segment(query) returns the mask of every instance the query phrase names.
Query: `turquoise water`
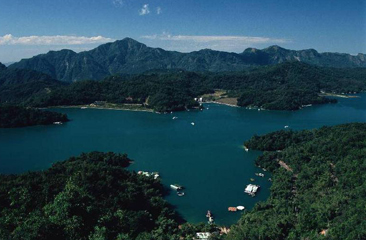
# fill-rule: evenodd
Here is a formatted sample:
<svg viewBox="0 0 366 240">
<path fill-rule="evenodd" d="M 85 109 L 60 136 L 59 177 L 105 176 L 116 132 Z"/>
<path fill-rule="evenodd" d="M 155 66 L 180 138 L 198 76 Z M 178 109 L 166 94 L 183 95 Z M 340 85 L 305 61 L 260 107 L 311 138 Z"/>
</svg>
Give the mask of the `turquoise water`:
<svg viewBox="0 0 366 240">
<path fill-rule="evenodd" d="M 40 126 L 16 129 L 0 129 L 0 173 L 18 173 L 30 170 L 46 169 L 53 163 L 81 153 L 95 150 L 102 151 L 126 152 L 135 162 L 129 169 L 160 172 L 162 181 L 167 186 L 173 183 L 178 183 L 186 187 L 184 198 L 171 193 L 167 198 L 188 221 L 195 222 L 206 221 L 205 215 L 208 208 L 213 212 L 217 223 L 228 225 L 238 221 L 241 212 L 229 213 L 227 207 L 242 205 L 250 210 L 258 200 L 265 200 L 269 195 L 268 172 L 264 178 L 258 178 L 253 173 L 261 171 L 254 166 L 254 160 L 261 153 L 252 151 L 245 152 L 241 145 L 254 134 L 261 134 L 282 129 L 287 125 L 294 129 L 305 129 L 350 122 L 366 122 L 366 95 L 362 94 L 362 98 L 352 99 L 340 99 L 338 104 L 309 107 L 297 112 L 275 111 L 256 111 L 211 104 L 205 104 L 210 109 L 203 111 L 182 112 L 171 114 L 158 114 L 138 112 L 103 110 L 56 109 L 56 111 L 67 113 L 72 121 L 60 126 Z M 255 178 L 261 189 L 258 195 L 254 198 L 247 196 L 243 191 L 250 178 Z M 172 116 L 178 116 L 177 120 L 172 120 Z M 193 127 L 190 122 L 196 123 Z"/>
</svg>

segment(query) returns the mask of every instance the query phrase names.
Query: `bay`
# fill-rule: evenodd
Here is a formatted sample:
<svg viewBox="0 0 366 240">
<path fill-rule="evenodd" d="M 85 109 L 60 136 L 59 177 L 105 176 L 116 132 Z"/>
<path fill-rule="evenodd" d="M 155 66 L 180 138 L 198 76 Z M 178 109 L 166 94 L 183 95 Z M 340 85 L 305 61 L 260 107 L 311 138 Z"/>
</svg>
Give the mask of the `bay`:
<svg viewBox="0 0 366 240">
<path fill-rule="evenodd" d="M 227 225 L 235 223 L 240 218 L 240 212 L 228 212 L 227 207 L 242 205 L 251 210 L 256 202 L 268 199 L 270 184 L 267 178 L 271 175 L 265 171 L 265 178 L 256 177 L 255 173 L 264 171 L 254 166 L 254 159 L 261 154 L 255 151 L 244 152 L 243 142 L 255 134 L 262 134 L 282 129 L 286 126 L 295 130 L 316 128 L 344 123 L 366 121 L 366 94 L 359 94 L 360 98 L 338 98 L 339 103 L 305 108 L 299 111 L 258 111 L 213 104 L 205 104 L 205 111 L 180 112 L 171 114 L 159 114 L 140 112 L 87 109 L 53 109 L 56 111 L 66 113 L 72 121 L 62 125 L 41 126 L 13 129 L 0 129 L 0 173 L 6 174 L 45 169 L 51 166 L 54 162 L 61 161 L 84 152 L 95 151 L 110 151 L 127 154 L 136 162 L 130 166 L 130 170 L 156 171 L 160 172 L 162 183 L 167 187 L 173 183 L 179 183 L 186 188 L 184 197 L 179 197 L 173 192 L 165 198 L 177 208 L 178 212 L 189 222 L 201 222 L 207 220 L 205 216 L 207 210 L 211 210 L 215 216 L 216 223 Z M 254 199 L 243 192 L 246 185 L 250 183 L 250 178 L 256 178 L 255 183 L 261 186 L 260 191 Z M 178 118 L 173 120 L 173 116 Z"/>
</svg>

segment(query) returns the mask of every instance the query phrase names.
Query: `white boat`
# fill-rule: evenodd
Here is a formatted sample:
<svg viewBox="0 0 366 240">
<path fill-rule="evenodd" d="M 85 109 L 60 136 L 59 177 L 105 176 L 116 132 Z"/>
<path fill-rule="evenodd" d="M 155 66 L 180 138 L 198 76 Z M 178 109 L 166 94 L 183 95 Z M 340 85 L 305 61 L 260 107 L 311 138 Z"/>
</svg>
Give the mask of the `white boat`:
<svg viewBox="0 0 366 240">
<path fill-rule="evenodd" d="M 171 184 L 170 187 L 175 190 L 179 190 L 183 189 L 183 187 L 177 184 Z"/>
<path fill-rule="evenodd" d="M 177 192 L 177 195 L 180 197 L 184 196 L 186 194 L 183 192 Z"/>
<path fill-rule="evenodd" d="M 287 125 L 283 127 L 286 129 L 290 127 Z"/>
<path fill-rule="evenodd" d="M 172 119 L 174 120 L 178 118 L 179 117 L 174 116 Z"/>
<path fill-rule="evenodd" d="M 245 209 L 245 207 L 243 206 L 237 206 L 236 208 L 241 211 Z"/>
<path fill-rule="evenodd" d="M 256 193 L 260 187 L 259 185 L 250 184 L 245 188 L 244 192 L 254 197 Z"/>
<path fill-rule="evenodd" d="M 87 109 L 87 107 L 81 107 L 81 109 Z"/>
<path fill-rule="evenodd" d="M 244 150 L 247 152 L 250 150 L 245 146 L 244 145 Z"/>
<path fill-rule="evenodd" d="M 60 122 L 53 122 L 54 125 L 62 125 L 64 123 Z"/>
<path fill-rule="evenodd" d="M 264 174 L 262 173 L 255 173 L 256 176 L 264 177 Z"/>
<path fill-rule="evenodd" d="M 193 126 L 196 124 L 193 122 L 190 124 Z"/>
<path fill-rule="evenodd" d="M 148 177 L 153 177 L 154 179 L 158 179 L 160 176 L 158 172 L 152 172 L 138 171 L 138 174 L 141 175 Z"/>
</svg>

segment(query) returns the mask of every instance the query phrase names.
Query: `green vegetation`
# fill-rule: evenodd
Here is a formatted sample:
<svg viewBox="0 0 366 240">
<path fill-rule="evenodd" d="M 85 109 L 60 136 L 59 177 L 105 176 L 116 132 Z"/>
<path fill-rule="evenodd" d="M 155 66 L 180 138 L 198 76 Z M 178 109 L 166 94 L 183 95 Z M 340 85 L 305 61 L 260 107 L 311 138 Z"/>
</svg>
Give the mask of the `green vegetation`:
<svg viewBox="0 0 366 240">
<path fill-rule="evenodd" d="M 55 163 L 52 167 L 45 171 L 33 172 L 17 175 L 6 175 L 0 176 L 0 239 L 75 239 L 79 240 L 88 239 L 130 239 L 148 240 L 153 239 L 177 239 L 178 221 L 175 213 L 163 198 L 163 188 L 159 181 L 123 169 L 129 165 L 130 161 L 126 155 L 94 152 L 88 154 L 82 154 L 78 157 L 72 157 L 67 161 Z"/>
<path fill-rule="evenodd" d="M 53 79 L 49 76 L 45 74 L 31 70 L 23 69 L 10 69 L 6 67 L 0 63 L 0 103 L 7 103 L 29 105 L 30 103 L 30 99 L 40 95 L 49 93 L 53 89 L 65 85 L 64 83 L 57 81 Z"/>
<path fill-rule="evenodd" d="M 319 53 L 313 49 L 295 51 L 282 48 L 278 46 L 273 46 L 261 50 L 250 48 L 239 54 L 206 49 L 189 53 L 183 53 L 172 51 L 168 51 L 158 48 L 151 48 L 130 38 L 125 39 L 111 43 L 103 44 L 93 50 L 76 53 L 70 50 L 52 51 L 46 54 L 38 55 L 29 59 L 24 59 L 17 63 L 12 64 L 10 68 L 30 69 L 44 73 L 49 75 L 55 79 L 66 82 L 71 82 L 83 80 L 101 80 L 106 77 L 117 74 L 139 74 L 154 69 L 180 69 L 188 71 L 203 72 L 243 71 L 254 66 L 274 65 L 290 61 L 300 61 L 309 64 L 326 67 L 366 67 L 365 55 L 361 54 L 354 56 L 349 54 L 329 53 Z"/>
<path fill-rule="evenodd" d="M 298 62 L 286 62 L 278 65 L 255 68 L 240 72 L 228 72 L 214 73 L 210 72 L 200 73 L 188 72 L 177 70 L 168 70 L 150 71 L 144 74 L 115 76 L 106 78 L 102 81 L 80 81 L 67 85 L 46 77 L 46 75 L 24 70 L 10 69 L 0 70 L 0 74 L 5 73 L 2 81 L 0 76 L 0 103 L 21 104 L 25 106 L 42 107 L 73 105 L 71 106 L 88 105 L 97 101 L 102 101 L 111 104 L 139 104 L 143 107 L 147 107 L 159 112 L 184 110 L 188 108 L 196 108 L 200 105 L 192 99 L 208 94 L 213 94 L 218 88 L 227 93 L 226 97 L 230 98 L 232 102 L 244 107 L 255 107 L 273 110 L 298 110 L 305 105 L 316 104 L 333 103 L 337 101 L 326 97 L 322 93 L 340 94 L 345 93 L 357 93 L 366 90 L 366 69 L 359 68 L 345 69 L 322 68 Z"/>
<path fill-rule="evenodd" d="M 258 239 L 330 239 L 358 240 L 366 239 L 365 210 L 366 202 L 365 198 L 366 194 L 366 124 L 355 123 L 329 127 L 324 127 L 318 130 L 306 130 L 298 132 L 288 131 L 281 131 L 261 136 L 255 136 L 244 144 L 250 148 L 265 151 L 263 155 L 257 159 L 257 164 L 273 172 L 273 184 L 271 188 L 271 195 L 268 200 L 257 204 L 252 211 L 246 213 L 242 216 L 237 225 L 233 226 L 228 238 L 229 240 Z"/>
<path fill-rule="evenodd" d="M 191 240 L 195 233 L 204 231 L 215 233 L 214 239 L 222 239 L 216 225 L 183 223 L 181 218 L 162 197 L 166 192 L 159 180 L 132 172 L 125 169 L 132 161 L 124 154 L 92 152 L 84 153 L 77 157 L 72 157 L 65 161 L 56 163 L 47 170 L 16 175 L 0 175 L 0 239 L 26 240 L 110 240 Z"/>
<path fill-rule="evenodd" d="M 40 110 L 36 109 L 13 106 L 0 106 L 0 128 L 8 128 L 23 127 L 37 125 L 46 125 L 51 124 L 54 122 L 67 122 L 68 120 L 67 116 L 64 114 L 53 112 Z"/>
<path fill-rule="evenodd" d="M 177 111 L 199 106 L 193 99 L 205 94 L 212 93 L 217 89 L 225 90 L 229 98 L 238 98 L 238 105 L 245 107 L 258 107 L 273 110 L 298 110 L 304 105 L 313 104 L 334 103 L 336 100 L 320 96 L 321 91 L 339 93 L 359 92 L 366 89 L 366 69 L 335 69 L 321 68 L 297 62 L 268 67 L 264 67 L 244 72 L 208 73 L 196 73 L 180 71 L 162 71 L 143 74 L 111 77 L 99 82 L 93 81 L 80 81 L 67 86 L 54 89 L 50 93 L 31 99 L 32 105 L 41 107 L 67 105 L 81 105 L 88 104 L 98 101 L 105 101 L 109 103 L 133 103 L 144 104 L 148 107 L 160 112 L 167 111 Z"/>
</svg>

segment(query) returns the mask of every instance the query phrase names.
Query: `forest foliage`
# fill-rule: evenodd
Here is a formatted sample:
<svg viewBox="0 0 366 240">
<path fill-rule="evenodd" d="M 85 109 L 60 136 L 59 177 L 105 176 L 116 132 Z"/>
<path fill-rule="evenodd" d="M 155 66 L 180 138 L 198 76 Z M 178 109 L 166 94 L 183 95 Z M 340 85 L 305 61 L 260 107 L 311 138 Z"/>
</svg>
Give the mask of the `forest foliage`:
<svg viewBox="0 0 366 240">
<path fill-rule="evenodd" d="M 23 127 L 37 125 L 46 125 L 51 124 L 55 122 L 65 122 L 69 121 L 66 114 L 36 109 L 17 106 L 11 106 L 7 105 L 1 106 L 0 104 L 0 128 L 10 128 Z"/>
<path fill-rule="evenodd" d="M 144 74 L 134 75 L 113 76 L 99 82 L 93 81 L 80 81 L 67 86 L 62 86 L 54 89 L 48 93 L 32 98 L 26 102 L 34 106 L 49 106 L 90 104 L 96 101 L 106 101 L 112 103 L 134 103 L 143 104 L 157 111 L 176 111 L 199 106 L 193 99 L 207 93 L 213 93 L 217 88 L 227 91 L 229 97 L 238 98 L 238 105 L 244 107 L 257 107 L 272 110 L 296 110 L 301 108 L 305 105 L 314 104 L 334 103 L 336 100 L 321 96 L 320 92 L 341 93 L 358 93 L 366 89 L 366 71 L 359 69 L 337 69 L 323 68 L 297 62 L 288 62 L 275 66 L 257 68 L 241 72 L 209 73 L 199 73 L 180 71 L 152 71 Z"/>
<path fill-rule="evenodd" d="M 255 136 L 244 144 L 251 149 L 265 151 L 256 161 L 257 165 L 273 171 L 273 181 L 270 198 L 266 201 L 257 204 L 252 211 L 245 213 L 233 228 L 228 237 L 229 240 L 256 239 L 286 239 L 290 240 L 301 239 L 330 239 L 357 240 L 366 239 L 366 199 L 366 124 L 360 123 L 355 123 L 329 127 L 324 127 L 317 130 L 306 130 L 298 132 L 290 131 L 281 131 L 261 136 Z M 280 161 L 286 164 L 289 169 L 280 166 Z"/>
</svg>

